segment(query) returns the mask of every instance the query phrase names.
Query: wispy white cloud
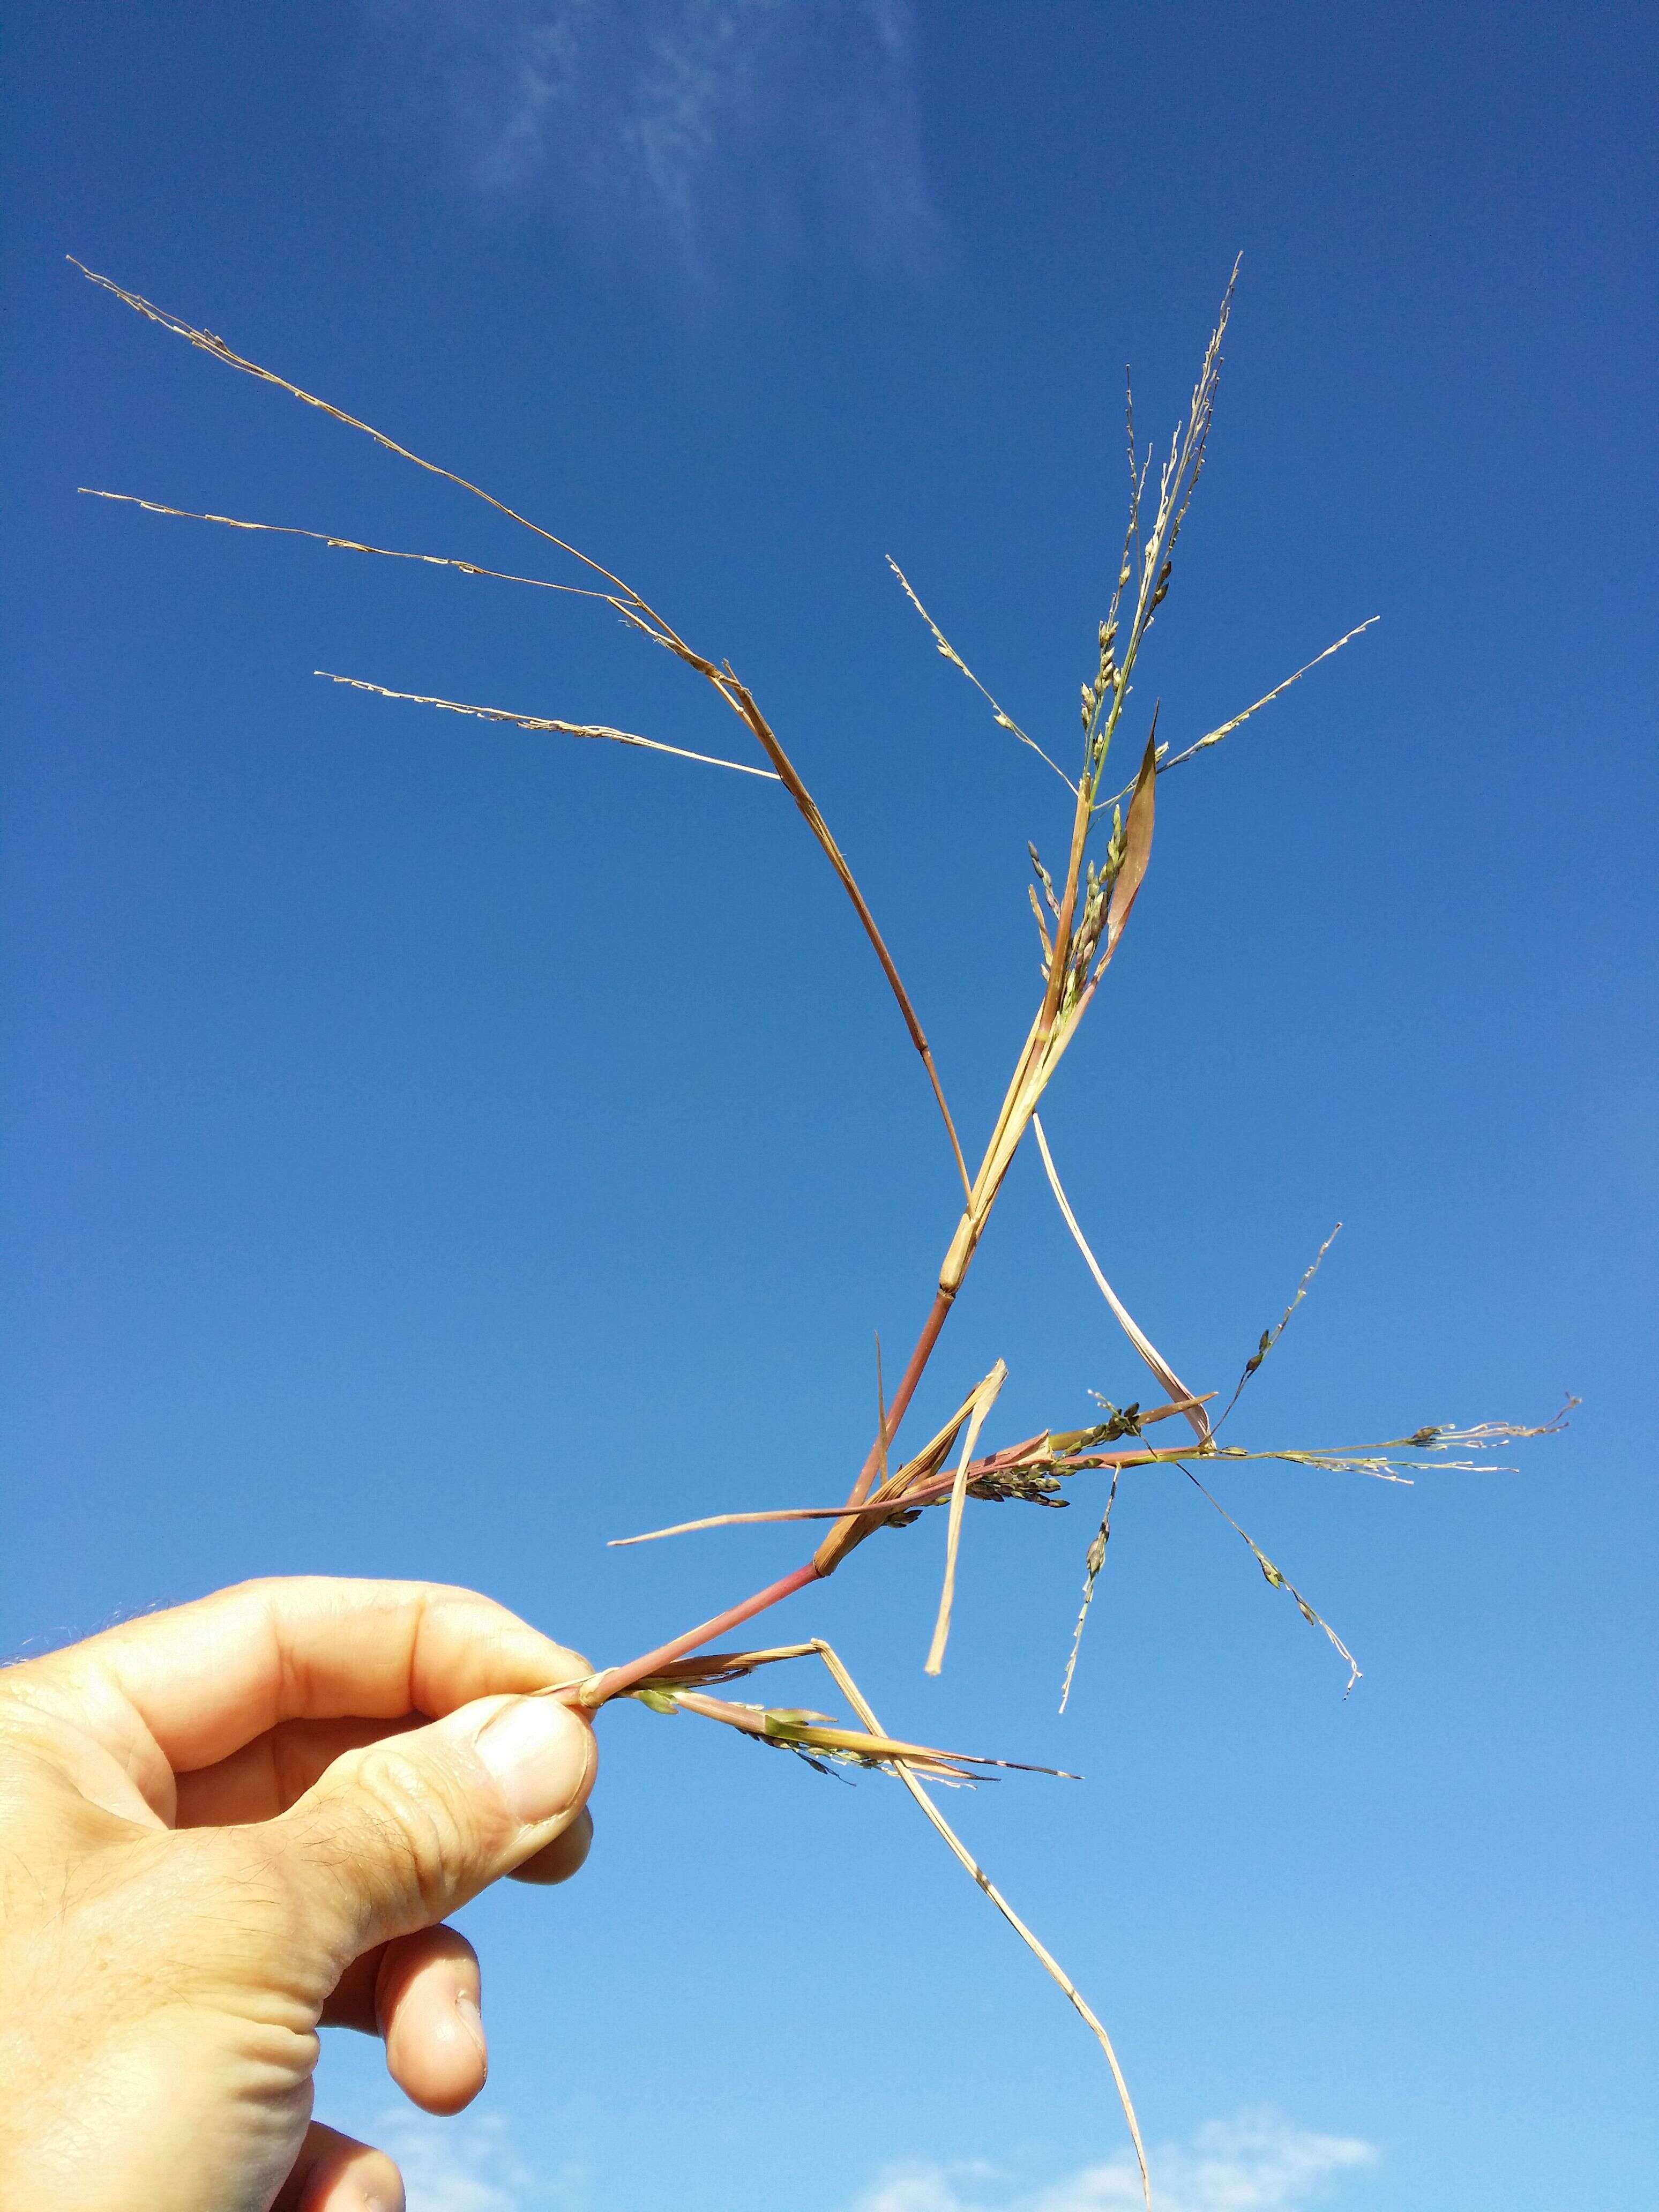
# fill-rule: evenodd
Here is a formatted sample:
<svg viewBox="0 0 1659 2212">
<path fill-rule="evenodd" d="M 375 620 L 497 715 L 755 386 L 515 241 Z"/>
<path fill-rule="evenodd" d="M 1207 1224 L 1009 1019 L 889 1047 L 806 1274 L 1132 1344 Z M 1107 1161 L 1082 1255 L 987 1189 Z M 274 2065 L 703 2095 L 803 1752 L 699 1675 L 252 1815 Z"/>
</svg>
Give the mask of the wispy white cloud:
<svg viewBox="0 0 1659 2212">
<path fill-rule="evenodd" d="M 1309 2212 L 1334 2200 L 1328 2185 L 1375 2161 L 1374 2148 L 1358 2139 L 1319 2135 L 1295 2127 L 1269 2111 L 1206 2125 L 1188 2143 L 1155 2149 L 1151 2156 L 1158 2212 Z M 1033 2191 L 1006 2184 L 999 2189 L 983 2170 L 924 2163 L 892 2170 L 859 2200 L 854 2212 L 1134 2212 L 1143 2203 L 1139 2174 L 1132 2157 L 1125 2154 Z"/>
<path fill-rule="evenodd" d="M 1208 2124 L 1186 2142 L 1152 2149 L 1157 2212 L 1340 2212 L 1355 2203 L 1340 2182 L 1374 2163 L 1377 2154 L 1367 2142 L 1298 2129 L 1269 2109 Z M 510 2125 L 497 2114 L 434 2121 L 403 2106 L 379 2112 L 367 2135 L 396 2159 L 404 2176 L 409 2212 L 586 2212 L 595 2201 L 591 2176 L 580 2160 L 533 2172 L 515 2148 Z M 891 2169 L 857 2199 L 850 2212 L 1139 2212 L 1142 2201 L 1138 2170 L 1127 2153 L 1047 2185 L 1021 2181 L 981 2161 L 918 2162 Z"/>
<path fill-rule="evenodd" d="M 590 2202 L 584 2172 L 574 2162 L 550 2173 L 533 2174 L 515 2148 L 508 2124 L 497 2115 L 468 2115 L 459 2118 L 430 2120 L 404 2106 L 381 2113 L 368 2135 L 397 2162 L 404 2178 L 408 2212 L 578 2212 Z"/>
<path fill-rule="evenodd" d="M 403 52 L 423 53 L 460 129 L 471 182 L 483 193 L 506 196 L 537 187 L 588 226 L 616 222 L 651 237 L 690 274 L 708 274 L 712 239 L 732 229 L 800 238 L 826 223 L 863 252 L 881 253 L 912 244 L 932 220 L 919 164 L 908 56 L 909 0 L 372 0 Z"/>
<path fill-rule="evenodd" d="M 961 2169 L 916 2165 L 891 2171 L 871 2191 L 859 2199 L 854 2212 L 969 2212 L 967 2202 L 958 2192 Z"/>
</svg>

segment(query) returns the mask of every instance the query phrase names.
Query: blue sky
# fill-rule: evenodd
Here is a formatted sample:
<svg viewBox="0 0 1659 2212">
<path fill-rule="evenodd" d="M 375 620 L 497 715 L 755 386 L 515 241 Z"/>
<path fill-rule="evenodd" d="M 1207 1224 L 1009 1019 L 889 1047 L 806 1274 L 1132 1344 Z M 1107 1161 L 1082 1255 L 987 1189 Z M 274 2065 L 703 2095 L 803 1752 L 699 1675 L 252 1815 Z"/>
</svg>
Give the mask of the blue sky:
<svg viewBox="0 0 1659 2212">
<path fill-rule="evenodd" d="M 1057 746 L 1074 717 L 1122 527 L 1122 367 L 1160 438 L 1182 404 L 1234 255 L 1246 255 L 1213 448 L 1138 690 L 1197 736 L 1365 616 L 1382 623 L 1160 793 L 1158 843 L 1110 988 L 1059 1078 L 1045 1121 L 1107 1273 L 1185 1375 L 1226 1387 L 1340 1216 L 1345 1234 L 1237 1419 L 1248 1443 L 1361 1442 L 1436 1419 L 1540 1419 L 1586 1401 L 1514 1474 L 1443 1474 L 1411 1489 L 1260 1466 L 1223 1500 L 1335 1625 L 1365 1668 L 1346 1703 L 1341 1667 L 1178 1477 L 1127 1484 L 1070 1711 L 1054 1712 L 1091 1501 L 970 1519 L 950 1662 L 921 1673 L 940 1559 L 935 1518 L 778 1616 L 779 1632 L 830 1636 L 888 1721 L 926 1738 L 1082 1768 L 1083 1786 L 1012 1779 L 958 1806 L 963 1827 L 1115 2031 L 1173 2212 L 1601 2212 L 1650 2204 L 1653 2144 L 1655 208 L 1645 10 L 904 5 L 901 0 L 379 0 L 330 8 L 13 9 L 7 62 L 6 1433 L 0 1648 L 34 1649 L 256 1571 L 431 1574 L 489 1589 L 599 1660 L 624 1657 L 793 1565 L 787 1529 L 607 1553 L 605 1537 L 691 1513 L 819 1500 L 848 1480 L 872 1422 L 876 1329 L 893 1358 L 920 1322 L 953 1218 L 949 1157 L 891 1003 L 836 885 L 771 786 L 452 718 L 316 683 L 334 669 L 404 690 L 616 724 L 699 751 L 743 733 L 690 678 L 580 602 L 152 518 L 74 495 L 81 483 L 541 573 L 532 541 L 279 393 L 215 368 L 85 284 L 70 252 L 475 478 L 635 580 L 766 705 L 852 857 L 929 1029 L 966 1133 L 983 1130 L 1031 1010 L 1024 842 L 1063 836 L 1054 785 L 933 651 L 882 557 L 888 553 L 1020 720 Z M 598 1844 L 569 1890 L 495 1894 L 467 1916 L 483 1959 L 496 2062 L 476 2112 L 455 2124 L 387 2115 L 395 2100 L 370 2047 L 331 2047 L 319 2112 L 404 2154 L 416 2212 L 1106 2212 L 1130 2199 L 1119 2118 L 1097 2053 L 896 1790 L 854 1789 L 632 1708 L 605 1721 Z M 1022 1156 L 920 1403 L 917 1432 L 1002 1356 L 993 1443 L 1088 1418 L 1090 1390 L 1144 1394 L 1048 1200 Z"/>
</svg>

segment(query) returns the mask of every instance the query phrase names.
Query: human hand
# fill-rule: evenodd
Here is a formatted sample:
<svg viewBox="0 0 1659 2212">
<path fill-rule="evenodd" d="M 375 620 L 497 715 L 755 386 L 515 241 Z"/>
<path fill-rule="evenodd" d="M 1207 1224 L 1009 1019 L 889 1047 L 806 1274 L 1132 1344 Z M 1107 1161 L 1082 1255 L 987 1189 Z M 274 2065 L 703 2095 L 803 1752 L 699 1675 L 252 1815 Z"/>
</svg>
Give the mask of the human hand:
<svg viewBox="0 0 1659 2212">
<path fill-rule="evenodd" d="M 477 2095 L 487 2069 L 476 1954 L 443 1918 L 502 1874 L 558 1881 L 586 1857 L 596 1750 L 587 1717 L 535 1691 L 586 1675 L 588 1664 L 484 1597 L 445 1586 L 312 1578 L 251 1583 L 0 1672 L 0 2204 L 53 2212 L 402 2212 L 403 2185 L 390 2159 L 311 2121 L 319 2025 L 349 2026 L 384 2036 L 391 2075 L 424 2110 L 453 2113 Z"/>
</svg>

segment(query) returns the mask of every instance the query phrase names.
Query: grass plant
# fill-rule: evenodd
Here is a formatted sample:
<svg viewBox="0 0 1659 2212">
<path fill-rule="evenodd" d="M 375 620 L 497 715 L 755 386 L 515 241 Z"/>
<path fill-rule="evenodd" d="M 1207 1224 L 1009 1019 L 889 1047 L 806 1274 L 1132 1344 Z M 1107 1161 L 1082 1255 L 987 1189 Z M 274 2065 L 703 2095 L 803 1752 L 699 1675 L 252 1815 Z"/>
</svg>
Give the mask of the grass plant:
<svg viewBox="0 0 1659 2212">
<path fill-rule="evenodd" d="M 1226 1462 L 1267 1460 L 1402 1483 L 1424 1468 L 1475 1468 L 1494 1446 L 1553 1431 L 1566 1413 L 1541 1426 L 1434 1425 L 1363 1446 L 1247 1448 L 1221 1440 L 1223 1429 L 1303 1299 L 1331 1239 L 1321 1249 L 1279 1322 L 1261 1336 L 1219 1417 L 1211 1417 L 1218 1393 L 1189 1389 L 1108 1282 L 1068 1200 L 1037 1110 L 1101 987 L 1149 873 L 1161 780 L 1223 740 L 1378 619 L 1362 622 L 1251 705 L 1175 752 L 1159 740 L 1155 708 L 1121 787 L 1109 788 L 1125 743 L 1137 665 L 1172 582 L 1178 542 L 1205 463 L 1237 269 L 1229 283 L 1184 415 L 1162 458 L 1137 444 L 1132 398 L 1127 411 L 1127 516 L 1120 558 L 1080 691 L 1081 742 L 1072 774 L 1006 712 L 937 625 L 896 562 L 889 563 L 942 655 L 979 691 L 998 727 L 1038 757 L 1069 793 L 1062 865 L 1053 872 L 1030 847 L 1041 990 L 997 1112 L 971 1174 L 922 1024 L 848 862 L 768 718 L 729 661 L 706 656 L 621 576 L 483 489 L 77 262 L 90 282 L 219 363 L 284 392 L 486 503 L 574 562 L 583 581 L 520 575 L 449 556 L 382 548 L 340 534 L 191 511 L 113 491 L 93 493 L 168 517 L 304 538 L 335 550 L 428 565 L 601 604 L 706 683 L 745 730 L 761 762 L 695 753 L 629 731 L 405 692 L 358 676 L 315 672 L 369 694 L 514 726 L 636 747 L 780 782 L 840 881 L 866 933 L 929 1083 L 963 1196 L 959 1215 L 948 1228 L 926 1316 L 890 1397 L 878 1382 L 876 1430 L 863 1463 L 841 1502 L 710 1516 L 615 1540 L 631 1544 L 770 1522 L 828 1523 L 813 1552 L 789 1573 L 643 1653 L 544 1692 L 593 1711 L 621 1697 L 718 1723 L 823 1768 L 846 1764 L 894 1774 L 967 1872 L 1018 1934 L 1099 2041 L 1116 2086 L 1151 2208 L 1151 2182 L 1133 2100 L 1108 2032 L 1060 1965 L 987 1876 L 929 1792 L 1018 1762 L 921 1746 L 887 1734 L 840 1656 L 820 1638 L 781 1646 L 710 1650 L 786 1598 L 838 1571 L 865 1540 L 944 1509 L 946 1557 L 925 1669 L 937 1675 L 946 1656 L 957 1573 L 969 1501 L 1057 1506 L 1079 1477 L 1109 1477 L 1101 1522 L 1085 1555 L 1083 1593 L 1060 1695 L 1064 1711 L 1109 1540 L 1112 1509 L 1123 1476 L 1149 1466 L 1176 1468 L 1237 1533 L 1271 1587 L 1284 1590 L 1346 1664 L 1351 1690 L 1360 1669 L 1336 1632 L 1207 1486 Z M 1164 1395 L 1151 1405 L 1100 1403 L 1101 1419 L 1082 1429 L 1051 1430 L 977 1453 L 1007 1370 L 1000 1361 L 969 1388 L 938 1432 L 894 1464 L 900 1432 L 1028 1129 L 1061 1215 L 1100 1293 Z M 771 1665 L 817 1660 L 854 1712 L 855 1725 L 811 1710 L 735 1701 L 715 1692 Z M 1190 1431 L 1190 1440 L 1159 1443 L 1167 1422 Z"/>
</svg>

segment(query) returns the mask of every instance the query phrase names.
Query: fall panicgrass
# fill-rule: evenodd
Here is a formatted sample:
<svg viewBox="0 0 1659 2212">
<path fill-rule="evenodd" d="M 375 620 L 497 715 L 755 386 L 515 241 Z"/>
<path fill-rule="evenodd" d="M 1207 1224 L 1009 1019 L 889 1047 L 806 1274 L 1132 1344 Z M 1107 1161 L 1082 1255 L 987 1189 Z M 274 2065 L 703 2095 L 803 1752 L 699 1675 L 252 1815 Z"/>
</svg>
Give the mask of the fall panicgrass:
<svg viewBox="0 0 1659 2212">
<path fill-rule="evenodd" d="M 945 659 L 981 693 L 996 725 L 1042 759 L 1072 795 L 1064 866 L 1052 872 L 1032 845 L 1030 902 L 1038 932 L 1041 994 L 974 1174 L 970 1174 L 926 1032 L 851 867 L 775 731 L 729 662 L 703 655 L 620 575 L 483 489 L 77 262 L 90 281 L 221 364 L 278 389 L 481 501 L 577 564 L 583 582 L 520 575 L 458 558 L 391 550 L 334 533 L 190 511 L 126 494 L 96 492 L 157 514 L 306 538 L 331 549 L 412 562 L 602 603 L 705 681 L 750 733 L 766 766 L 691 751 L 627 731 L 402 691 L 362 678 L 316 672 L 356 690 L 495 723 L 643 749 L 781 782 L 840 880 L 874 952 L 933 1091 L 963 1193 L 963 1207 L 946 1240 L 926 1320 L 890 1397 L 878 1364 L 876 1436 L 842 1503 L 716 1515 L 614 1540 L 629 1544 L 714 1528 L 794 1521 L 830 1522 L 813 1554 L 789 1573 L 645 1654 L 546 1691 L 592 1710 L 626 1696 L 657 1711 L 708 1719 L 829 1771 L 848 1765 L 895 1775 L 961 1864 L 1040 1961 L 1099 2041 L 1119 2094 L 1150 2208 L 1151 2185 L 1134 2106 L 1109 2036 L 1073 1984 L 958 1838 L 924 1785 L 963 1786 L 988 1770 L 1059 1771 L 916 1744 L 887 1734 L 839 1656 L 823 1641 L 714 1653 L 708 1647 L 838 1568 L 878 1530 L 910 1527 L 932 1506 L 946 1507 L 944 1575 L 925 1671 L 937 1674 L 945 1657 L 968 1502 L 1065 1505 L 1064 1486 L 1091 1473 L 1110 1474 L 1103 1513 L 1085 1558 L 1084 1594 L 1065 1673 L 1061 1709 L 1071 1693 L 1087 1614 L 1104 1564 L 1120 1482 L 1134 1470 L 1167 1467 L 1184 1475 L 1245 1542 L 1270 1586 L 1284 1589 L 1359 1678 L 1348 1647 L 1200 1479 L 1194 1463 L 1267 1459 L 1403 1482 L 1423 1466 L 1475 1467 L 1437 1455 L 1552 1432 L 1565 1417 L 1543 1427 L 1430 1425 L 1377 1445 L 1330 1450 L 1223 1445 L 1218 1433 L 1307 1292 L 1328 1239 L 1277 1326 L 1263 1334 L 1218 1421 L 1210 1418 L 1216 1392 L 1191 1390 L 1135 1321 L 1104 1273 L 1066 1195 L 1037 1110 L 1118 950 L 1151 865 L 1160 778 L 1224 738 L 1376 622 L 1361 623 L 1249 706 L 1175 753 L 1159 741 L 1154 708 L 1130 780 L 1106 796 L 1110 754 L 1125 726 L 1139 657 L 1171 586 L 1177 544 L 1205 462 L 1237 270 L 1233 270 L 1184 416 L 1153 478 L 1154 453 L 1137 445 L 1132 394 L 1126 407 L 1129 503 L 1121 555 L 1081 696 L 1082 744 L 1075 779 L 997 701 L 943 633 L 896 562 L 889 564 Z M 1083 1429 L 1050 1430 L 975 1456 L 1006 1371 L 1000 1359 L 928 1442 L 894 1466 L 892 1449 L 1029 1127 L 1061 1217 L 1110 1311 L 1166 1396 L 1149 1407 L 1100 1401 L 1103 1418 Z M 856 1717 L 856 1727 L 809 1710 L 738 1703 L 714 1692 L 765 1667 L 811 1657 L 823 1663 Z M 1191 1428 L 1191 1443 L 1160 1446 L 1146 1433 L 1173 1418 Z"/>
</svg>

